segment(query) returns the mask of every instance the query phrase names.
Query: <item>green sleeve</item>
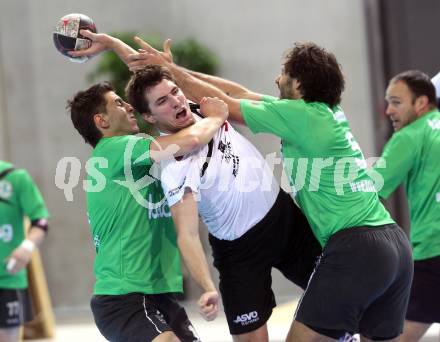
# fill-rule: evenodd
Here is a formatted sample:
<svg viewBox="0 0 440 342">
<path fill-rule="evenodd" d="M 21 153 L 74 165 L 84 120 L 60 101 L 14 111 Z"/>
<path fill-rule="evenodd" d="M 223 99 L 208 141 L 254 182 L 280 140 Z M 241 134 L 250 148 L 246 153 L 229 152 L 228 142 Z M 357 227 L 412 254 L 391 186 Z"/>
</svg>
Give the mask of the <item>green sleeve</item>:
<svg viewBox="0 0 440 342">
<path fill-rule="evenodd" d="M 19 178 L 18 187 L 19 188 L 18 195 L 18 199 L 21 207 L 24 213 L 31 221 L 43 218 L 48 218 L 49 216 L 45 203 L 39 190 L 34 182 L 32 178 L 27 171 L 23 170 L 17 170 L 16 178 Z"/>
<path fill-rule="evenodd" d="M 277 100 L 278 100 L 280 99 L 273 96 L 267 95 L 263 95 L 261 99 L 261 101 L 266 102 L 273 102 Z"/>
<path fill-rule="evenodd" d="M 417 149 L 416 144 L 410 136 L 404 132 L 396 132 L 387 143 L 382 154 L 382 157 L 386 163 L 383 168 L 379 168 L 377 164 L 374 167 L 375 171 L 382 175 L 384 182 L 383 188 L 379 190 L 379 196 L 386 199 L 405 179 L 412 168 L 417 154 Z"/>
<path fill-rule="evenodd" d="M 130 136 L 130 143 L 134 145 L 131 157 L 131 165 L 135 166 L 135 167 L 139 166 L 143 167 L 148 166 L 152 166 L 153 162 L 150 155 L 150 149 L 153 139 L 152 137 L 146 138 L 138 136 Z"/>
<path fill-rule="evenodd" d="M 281 100 L 268 97 L 263 97 L 264 101 L 241 100 L 240 105 L 244 120 L 253 133 L 271 133 L 287 141 L 294 143 L 300 143 L 308 129 L 308 115 L 306 115 L 307 107 L 303 100 Z"/>
</svg>

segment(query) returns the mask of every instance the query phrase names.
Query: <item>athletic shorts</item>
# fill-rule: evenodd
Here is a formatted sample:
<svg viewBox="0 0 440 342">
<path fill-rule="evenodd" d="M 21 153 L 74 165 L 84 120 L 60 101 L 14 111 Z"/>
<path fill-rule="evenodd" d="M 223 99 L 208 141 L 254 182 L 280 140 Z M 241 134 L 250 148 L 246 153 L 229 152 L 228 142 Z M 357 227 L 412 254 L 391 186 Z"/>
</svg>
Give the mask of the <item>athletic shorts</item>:
<svg viewBox="0 0 440 342">
<path fill-rule="evenodd" d="M 279 269 L 285 277 L 304 289 L 315 266 L 315 261 L 321 252 L 321 246 L 313 234 L 306 218 L 287 193 L 281 190 L 273 206 L 263 219 L 238 239 L 231 241 L 218 239 L 211 235 L 209 237 L 214 260 L 214 266 L 219 270 L 220 282 L 219 286 L 229 328 L 231 334 L 236 335 L 254 331 L 266 323 L 276 305 L 274 294 L 271 288 L 271 273 L 272 267 Z"/>
<path fill-rule="evenodd" d="M 179 305 L 172 294 L 162 294 L 148 295 L 137 293 L 132 293 L 125 295 L 97 295 L 92 297 L 91 303 L 91 307 L 96 325 L 103 336 L 108 340 L 112 342 L 140 342 L 151 341 L 162 333 L 168 331 L 172 331 L 181 341 L 190 342 L 200 341 L 183 307 Z"/>
<path fill-rule="evenodd" d="M 30 298 L 27 289 L 0 289 L 0 328 L 10 328 L 17 327 L 32 319 L 32 310 Z"/>
<path fill-rule="evenodd" d="M 411 289 L 410 299 L 406 316 L 407 320 L 423 323 L 440 323 L 440 255 L 432 258 L 422 260 L 414 261 L 414 276 Z"/>
<path fill-rule="evenodd" d="M 339 338 L 347 332 L 358 332 L 365 337 L 375 340 L 391 339 L 401 334 L 410 293 L 410 289 L 413 273 L 413 266 L 411 249 L 408 239 L 402 230 L 394 224 L 377 227 L 356 227 L 343 230 L 338 232 L 331 237 L 324 249 L 298 307 L 295 319 L 319 333 L 332 338 Z"/>
</svg>

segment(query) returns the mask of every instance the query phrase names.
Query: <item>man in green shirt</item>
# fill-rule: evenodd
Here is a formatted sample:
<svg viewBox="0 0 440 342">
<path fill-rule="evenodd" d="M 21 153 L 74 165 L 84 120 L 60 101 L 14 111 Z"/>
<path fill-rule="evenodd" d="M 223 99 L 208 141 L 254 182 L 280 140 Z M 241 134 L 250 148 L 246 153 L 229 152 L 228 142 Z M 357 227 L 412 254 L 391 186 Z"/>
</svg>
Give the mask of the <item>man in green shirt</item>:
<svg viewBox="0 0 440 342">
<path fill-rule="evenodd" d="M 201 102 L 201 111 L 208 117 L 192 125 L 192 121 L 185 122 L 188 127 L 172 135 L 149 139 L 133 135 L 140 132 L 132 107 L 118 96 L 108 83 L 101 83 L 76 94 L 69 104 L 73 124 L 82 136 L 94 149 L 88 164 L 87 210 L 92 234 L 97 254 L 94 266 L 96 281 L 91 305 L 97 327 L 106 338 L 112 341 L 174 341 L 178 338 L 183 341 L 198 341 L 197 336 L 184 310 L 175 300 L 171 293 L 182 291 L 182 279 L 174 225 L 159 181 L 153 175 L 152 167 L 154 161 L 183 154 L 206 144 L 227 118 L 227 107 L 221 100 L 208 98 Z M 205 292 L 199 300 L 204 301 L 207 312 L 217 312 L 218 294 L 212 284 L 212 291 Z M 175 101 L 174 110 L 176 118 L 192 116 L 186 102 Z M 177 99 L 185 98 L 178 87 L 175 94 Z"/>
<path fill-rule="evenodd" d="M 26 170 L 22 169 L 15 169 L 11 163 L 0 160 L 0 258 L 1 262 L 0 271 L 0 342 L 19 342 L 19 328 L 23 323 L 31 318 L 31 312 L 30 303 L 27 291 L 28 286 L 26 268 L 31 259 L 33 249 L 42 243 L 48 229 L 47 219 L 49 215 L 42 197 L 36 185 Z M 31 222 L 31 228 L 25 238 L 24 220 L 26 216 Z"/>
<path fill-rule="evenodd" d="M 340 104 L 344 83 L 342 73 L 334 55 L 312 43 L 296 44 L 286 56 L 281 74 L 277 77 L 276 82 L 280 90 L 280 99 L 264 96 L 248 91 L 241 92 L 246 97 L 254 100 L 238 100 L 227 95 L 221 90 L 205 82 L 171 62 L 169 50 L 161 54 L 140 39 L 136 40 L 146 52 L 130 56 L 128 65 L 133 72 L 147 64 L 162 64 L 170 68 L 188 98 L 196 102 L 203 96 L 217 96 L 228 104 L 230 119 L 247 125 L 255 133 L 262 132 L 271 133 L 281 138 L 285 169 L 292 185 L 293 195 L 310 223 L 315 235 L 323 247 L 323 252 L 301 301 L 287 339 L 291 341 L 321 341 L 331 338 L 339 338 L 346 332 L 359 332 L 366 340 L 393 340 L 401 334 L 409 295 L 413 267 L 410 248 L 407 238 L 394 222 L 379 200 L 373 179 L 367 174 L 367 166 L 359 146 L 352 134 Z M 221 80 L 215 79 L 212 83 L 222 84 Z"/>
<path fill-rule="evenodd" d="M 385 146 L 382 157 L 386 163 L 383 167 L 375 166 L 375 170 L 383 176 L 384 184 L 378 194 L 383 198 L 387 198 L 400 184 L 404 184 L 409 202 L 410 212 L 410 239 L 413 247 L 414 269 L 414 276 L 402 340 L 406 342 L 418 341 L 424 334 L 433 322 L 440 322 L 440 168 L 439 164 L 440 150 L 440 114 L 436 107 L 437 103 L 435 88 L 428 76 L 422 72 L 413 70 L 401 73 L 392 78 L 386 92 L 387 107 L 386 114 L 391 120 L 395 132 Z"/>
</svg>

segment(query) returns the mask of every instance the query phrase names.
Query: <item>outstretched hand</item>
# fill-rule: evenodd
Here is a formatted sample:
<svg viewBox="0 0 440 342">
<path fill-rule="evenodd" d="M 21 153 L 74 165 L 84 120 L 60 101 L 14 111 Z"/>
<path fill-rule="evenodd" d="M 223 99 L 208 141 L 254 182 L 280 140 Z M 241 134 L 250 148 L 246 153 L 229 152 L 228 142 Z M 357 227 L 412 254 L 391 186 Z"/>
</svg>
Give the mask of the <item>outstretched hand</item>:
<svg viewBox="0 0 440 342">
<path fill-rule="evenodd" d="M 74 51 L 69 51 L 68 54 L 72 57 L 81 57 L 86 56 L 91 57 L 109 49 L 110 49 L 110 45 L 112 37 L 106 34 L 99 34 L 91 32 L 92 31 L 82 29 L 79 33 L 93 42 L 90 47 L 86 49 Z"/>
<path fill-rule="evenodd" d="M 130 70 L 130 71 L 134 72 L 143 68 L 148 65 L 154 64 L 163 65 L 173 62 L 173 58 L 171 50 L 171 39 L 165 40 L 163 44 L 163 50 L 162 52 L 154 48 L 142 39 L 138 37 L 134 37 L 135 42 L 140 46 L 139 53 L 137 54 L 133 54 L 128 57 L 128 62 L 127 64 Z"/>
</svg>

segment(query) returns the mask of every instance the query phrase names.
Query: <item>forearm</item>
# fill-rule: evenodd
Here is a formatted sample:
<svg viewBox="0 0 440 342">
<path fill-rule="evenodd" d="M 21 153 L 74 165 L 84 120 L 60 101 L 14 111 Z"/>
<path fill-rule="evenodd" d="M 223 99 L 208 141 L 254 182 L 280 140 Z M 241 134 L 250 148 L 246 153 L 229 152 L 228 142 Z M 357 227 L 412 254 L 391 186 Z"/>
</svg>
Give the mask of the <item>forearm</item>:
<svg viewBox="0 0 440 342">
<path fill-rule="evenodd" d="M 40 246 L 43 241 L 44 241 L 46 234 L 46 232 L 42 229 L 38 227 L 32 227 L 29 231 L 28 235 L 27 235 L 26 239 L 32 241 L 35 245 L 36 247 Z"/>
<path fill-rule="evenodd" d="M 186 265 L 192 277 L 197 283 L 205 292 L 210 291 L 216 291 L 215 286 L 211 278 L 208 265 L 204 251 L 201 244 L 199 235 L 193 235 L 186 234 L 178 236 L 178 243 L 179 249 Z"/>
<path fill-rule="evenodd" d="M 208 83 L 201 79 L 196 77 L 191 73 L 187 72 L 187 70 L 173 63 L 166 63 L 166 67 L 170 69 L 178 84 L 185 94 L 186 97 L 195 102 L 199 104 L 203 97 L 217 97 L 221 99 L 227 103 L 228 98 L 224 92 L 220 89 L 215 86 Z"/>
<path fill-rule="evenodd" d="M 180 202 L 177 203 L 170 207 L 170 210 L 175 224 L 177 235 L 177 240 L 179 248 L 185 263 L 191 274 L 194 279 L 205 292 L 210 291 L 215 291 L 215 287 L 211 278 L 207 261 L 200 241 L 199 232 L 199 224 L 197 204 L 193 196 L 193 192 L 186 192 L 183 196 Z"/>
<path fill-rule="evenodd" d="M 178 84 L 185 94 L 185 96 L 196 103 L 200 103 L 203 97 L 217 97 L 222 100 L 228 105 L 229 115 L 229 119 L 240 123 L 244 123 L 241 112 L 239 100 L 233 98 L 229 96 L 221 90 L 213 85 L 195 77 L 180 67 L 173 63 L 166 63 L 166 67 L 170 69 Z"/>
<path fill-rule="evenodd" d="M 32 226 L 26 238 L 11 254 L 8 258 L 8 260 L 6 268 L 9 273 L 15 274 L 24 268 L 30 262 L 34 249 L 40 245 L 43 241 L 46 235 L 46 231 L 37 226 Z"/>
<path fill-rule="evenodd" d="M 261 100 L 262 95 L 255 93 L 251 91 L 245 87 L 237 83 L 220 77 L 193 71 L 188 69 L 183 69 L 187 72 L 194 77 L 202 81 L 210 84 L 216 87 L 222 91 L 226 94 L 234 98 L 238 99 L 242 99 Z"/>
<path fill-rule="evenodd" d="M 108 36 L 108 40 L 106 46 L 107 44 L 108 48 L 115 52 L 122 61 L 127 64 L 128 62 L 128 56 L 137 53 L 137 51 L 130 46 L 119 39 L 111 36 Z"/>
<path fill-rule="evenodd" d="M 151 158 L 157 162 L 161 160 L 169 158 L 172 156 L 179 156 L 187 154 L 206 145 L 213 137 L 223 124 L 225 120 L 224 118 L 214 117 L 207 117 L 184 129 L 174 134 L 157 137 L 156 142 L 151 144 Z"/>
<path fill-rule="evenodd" d="M 177 134 L 182 133 L 182 140 L 184 140 L 186 135 L 191 137 L 195 137 L 196 147 L 197 148 L 203 147 L 204 145 L 208 144 L 221 127 L 225 121 L 224 119 L 216 117 L 208 117 L 201 120 L 181 131 Z"/>
</svg>

